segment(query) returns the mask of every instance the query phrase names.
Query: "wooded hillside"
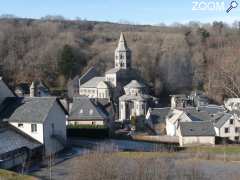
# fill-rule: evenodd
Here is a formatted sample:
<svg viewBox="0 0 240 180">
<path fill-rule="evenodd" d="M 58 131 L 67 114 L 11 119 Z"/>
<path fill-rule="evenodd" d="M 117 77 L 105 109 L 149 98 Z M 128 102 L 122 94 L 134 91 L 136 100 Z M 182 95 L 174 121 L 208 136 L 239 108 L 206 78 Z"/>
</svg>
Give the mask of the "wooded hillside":
<svg viewBox="0 0 240 180">
<path fill-rule="evenodd" d="M 128 45 L 132 49 L 133 59 L 133 64 L 153 87 L 157 96 L 165 95 L 175 93 L 181 93 L 195 89 L 205 90 L 212 99 L 219 101 L 224 97 L 228 96 L 235 97 L 240 95 L 240 34 L 239 23 L 236 22 L 231 28 L 221 22 L 215 22 L 211 24 L 200 25 L 193 22 L 186 25 L 175 25 L 168 27 L 163 25 L 159 26 L 153 26 L 127 25 L 101 22 L 56 20 L 39 20 L 10 18 L 0 19 L 0 60 L 2 75 L 9 81 L 12 86 L 21 82 L 29 82 L 35 79 L 43 79 L 45 83 L 52 87 L 64 87 L 68 79 L 83 73 L 91 66 L 96 66 L 97 70 L 101 73 L 113 67 L 114 59 L 114 51 L 117 45 L 118 39 L 121 31 L 124 32 Z"/>
</svg>

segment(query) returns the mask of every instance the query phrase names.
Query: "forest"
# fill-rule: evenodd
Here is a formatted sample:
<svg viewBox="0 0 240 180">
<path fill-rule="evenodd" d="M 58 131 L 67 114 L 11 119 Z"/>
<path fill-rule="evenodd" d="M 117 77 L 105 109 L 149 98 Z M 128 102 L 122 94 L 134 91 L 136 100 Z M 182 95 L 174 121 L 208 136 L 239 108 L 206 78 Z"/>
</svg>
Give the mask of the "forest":
<svg viewBox="0 0 240 180">
<path fill-rule="evenodd" d="M 46 17 L 41 19 L 26 19 L 2 16 L 0 19 L 0 66 L 1 76 L 13 87 L 19 83 L 24 82 L 30 83 L 33 80 L 42 80 L 51 88 L 65 89 L 68 81 L 78 75 L 82 75 L 90 66 L 95 66 L 100 75 L 114 66 L 114 51 L 117 45 L 120 32 L 124 32 L 129 47 L 132 51 L 132 57 L 133 65 L 151 86 L 156 96 L 161 97 L 179 93 L 186 93 L 196 89 L 205 91 L 208 96 L 216 102 L 222 102 L 225 97 L 238 97 L 240 93 L 240 22 L 237 21 L 230 25 L 223 22 L 215 22 L 207 24 L 202 24 L 198 22 L 190 22 L 186 24 L 173 24 L 169 26 L 161 24 L 155 26 L 118 23 L 88 21 L 79 19 L 75 20 L 67 20 L 59 17 L 57 18 Z"/>
</svg>

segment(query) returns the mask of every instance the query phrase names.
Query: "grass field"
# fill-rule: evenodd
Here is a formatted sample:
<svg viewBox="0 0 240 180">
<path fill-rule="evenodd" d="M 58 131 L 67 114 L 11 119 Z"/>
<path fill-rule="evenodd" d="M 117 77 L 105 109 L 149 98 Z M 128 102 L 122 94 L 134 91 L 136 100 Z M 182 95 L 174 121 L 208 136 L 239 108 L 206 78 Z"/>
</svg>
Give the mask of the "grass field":
<svg viewBox="0 0 240 180">
<path fill-rule="evenodd" d="M 14 172 L 0 169 L 0 180 L 38 180 L 35 178 L 30 176 L 22 175 L 18 174 Z"/>
<path fill-rule="evenodd" d="M 185 152 L 199 152 L 214 153 L 218 154 L 219 153 L 223 153 L 225 152 L 227 154 L 239 154 L 240 152 L 240 145 L 225 145 L 227 146 L 221 145 L 218 145 L 214 146 L 202 146 L 190 147 L 186 148 Z"/>
</svg>

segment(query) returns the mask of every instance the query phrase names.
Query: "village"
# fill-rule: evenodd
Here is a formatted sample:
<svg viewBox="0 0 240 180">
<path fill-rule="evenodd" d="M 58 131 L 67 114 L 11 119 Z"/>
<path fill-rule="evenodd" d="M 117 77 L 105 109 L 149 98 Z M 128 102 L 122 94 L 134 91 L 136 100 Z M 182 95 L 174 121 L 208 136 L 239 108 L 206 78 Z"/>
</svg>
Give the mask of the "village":
<svg viewBox="0 0 240 180">
<path fill-rule="evenodd" d="M 48 87 L 44 84 L 44 80 L 34 79 L 31 84 L 24 83 L 17 85 L 14 90 L 10 88 L 1 77 L 0 85 L 0 168 L 5 169 L 11 169 L 28 161 L 41 161 L 44 157 L 48 157 L 61 151 L 67 147 L 71 146 L 70 138 L 71 128 L 76 134 L 80 134 L 84 129 L 90 136 L 103 136 L 100 134 L 94 134 L 94 129 L 107 129 L 107 136 L 104 138 L 128 138 L 132 140 L 148 142 L 156 142 L 166 144 L 173 144 L 180 147 L 197 146 L 201 145 L 208 146 L 214 146 L 220 144 L 238 144 L 240 133 L 240 98 L 232 98 L 226 99 L 222 105 L 212 104 L 204 92 L 197 90 L 193 91 L 188 94 L 178 94 L 169 96 L 169 106 L 164 106 L 161 102 L 161 98 L 154 97 L 147 82 L 138 73 L 136 69 L 132 66 L 131 57 L 132 52 L 128 45 L 123 33 L 121 33 L 120 38 L 115 51 L 114 60 L 114 68 L 107 71 L 102 75 L 97 74 L 93 66 L 81 76 L 77 76 L 68 85 L 68 97 L 62 97 L 53 96 Z M 92 131 L 86 131 L 88 128 Z"/>
</svg>

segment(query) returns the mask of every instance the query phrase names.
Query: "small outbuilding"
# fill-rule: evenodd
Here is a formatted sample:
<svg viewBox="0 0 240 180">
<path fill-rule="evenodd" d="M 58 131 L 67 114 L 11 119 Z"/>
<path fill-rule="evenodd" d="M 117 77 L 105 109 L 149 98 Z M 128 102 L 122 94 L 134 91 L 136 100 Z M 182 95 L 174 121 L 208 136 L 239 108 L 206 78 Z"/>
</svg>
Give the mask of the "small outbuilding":
<svg viewBox="0 0 240 180">
<path fill-rule="evenodd" d="M 179 125 L 180 125 L 178 130 L 179 132 L 179 142 L 180 146 L 202 145 L 215 145 L 215 133 L 214 128 L 212 122 L 208 121 L 199 121 L 195 122 L 180 122 Z"/>
</svg>

